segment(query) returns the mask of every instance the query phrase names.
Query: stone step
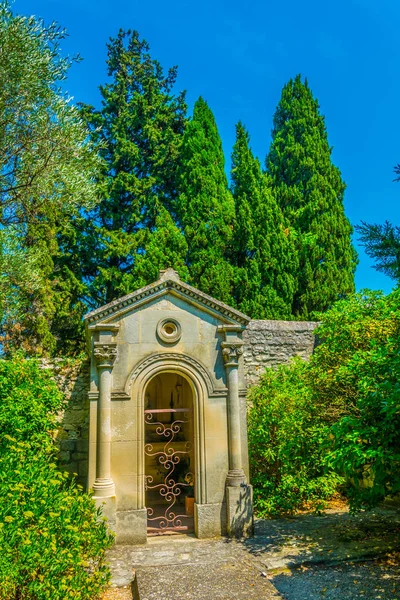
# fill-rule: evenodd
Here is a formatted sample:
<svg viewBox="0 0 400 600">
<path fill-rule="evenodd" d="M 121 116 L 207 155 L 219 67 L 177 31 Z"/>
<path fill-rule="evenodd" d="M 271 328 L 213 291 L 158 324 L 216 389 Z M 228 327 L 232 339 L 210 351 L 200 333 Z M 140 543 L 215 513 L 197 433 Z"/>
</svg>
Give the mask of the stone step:
<svg viewBox="0 0 400 600">
<path fill-rule="evenodd" d="M 140 546 L 115 546 L 109 553 L 109 558 L 114 586 L 130 585 L 133 579 L 133 596 L 134 600 L 268 600 L 277 600 L 281 597 L 257 564 L 252 559 L 241 543 L 223 538 L 207 540 L 200 540 L 191 535 L 180 536 L 150 538 L 147 544 Z"/>
<path fill-rule="evenodd" d="M 154 567 L 141 567 L 136 570 L 136 582 L 134 596 L 134 600 L 265 600 L 280 599 L 281 597 L 267 579 L 263 577 L 257 569 L 251 565 L 237 560 L 232 560 L 228 562 L 200 563 L 181 565 L 170 565 Z"/>
</svg>

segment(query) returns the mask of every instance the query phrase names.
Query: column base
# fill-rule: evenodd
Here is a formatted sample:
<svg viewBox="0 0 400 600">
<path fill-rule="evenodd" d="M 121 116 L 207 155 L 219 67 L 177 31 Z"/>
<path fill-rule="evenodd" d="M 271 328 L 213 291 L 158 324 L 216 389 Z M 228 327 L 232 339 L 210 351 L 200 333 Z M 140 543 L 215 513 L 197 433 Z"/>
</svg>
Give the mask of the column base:
<svg viewBox="0 0 400 600">
<path fill-rule="evenodd" d="M 244 469 L 230 469 L 228 472 L 226 482 L 226 486 L 233 487 L 239 487 L 246 483 L 246 476 L 243 470 Z"/>
<path fill-rule="evenodd" d="M 253 501 L 252 486 L 244 484 L 239 487 L 226 486 L 227 530 L 229 536 L 237 538 L 245 537 L 249 537 L 253 535 Z"/>
<path fill-rule="evenodd" d="M 103 478 L 105 479 L 96 478 L 96 479 L 93 485 L 93 498 L 107 498 L 115 496 L 115 484 L 111 478 Z"/>
<path fill-rule="evenodd" d="M 222 507 L 221 503 L 205 504 L 199 504 L 195 503 L 195 532 L 197 537 L 201 539 L 204 538 L 211 538 L 221 536 L 221 511 Z"/>
<path fill-rule="evenodd" d="M 117 511 L 116 516 L 116 544 L 145 544 L 147 541 L 147 509 L 142 509 L 123 511 Z"/>
</svg>

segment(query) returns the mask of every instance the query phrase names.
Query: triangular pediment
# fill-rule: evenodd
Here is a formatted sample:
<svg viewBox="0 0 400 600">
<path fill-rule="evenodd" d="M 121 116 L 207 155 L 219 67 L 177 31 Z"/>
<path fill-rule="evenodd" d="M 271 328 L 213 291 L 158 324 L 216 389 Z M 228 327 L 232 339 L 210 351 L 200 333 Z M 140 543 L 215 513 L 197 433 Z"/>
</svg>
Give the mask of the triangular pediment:
<svg viewBox="0 0 400 600">
<path fill-rule="evenodd" d="M 239 324 L 245 327 L 250 320 L 250 317 L 189 285 L 181 281 L 177 273 L 172 268 L 161 272 L 159 279 L 155 282 L 88 313 L 84 318 L 87 326 L 113 321 L 127 313 L 166 295 L 171 294 L 188 302 L 188 304 L 194 305 L 210 314 L 220 318 L 223 322 L 228 323 Z"/>
</svg>

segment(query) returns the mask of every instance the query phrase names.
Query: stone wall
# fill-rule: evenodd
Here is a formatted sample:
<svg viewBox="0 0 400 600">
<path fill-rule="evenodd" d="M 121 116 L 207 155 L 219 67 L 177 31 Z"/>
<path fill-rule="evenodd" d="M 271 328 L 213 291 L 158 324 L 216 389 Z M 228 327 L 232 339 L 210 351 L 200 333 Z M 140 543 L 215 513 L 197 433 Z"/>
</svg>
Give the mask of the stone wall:
<svg viewBox="0 0 400 600">
<path fill-rule="evenodd" d="M 55 379 L 66 399 L 65 409 L 60 416 L 60 424 L 57 435 L 57 441 L 60 449 L 59 461 L 62 470 L 77 474 L 78 483 L 86 488 L 88 471 L 89 422 L 89 366 L 88 361 L 80 361 L 57 359 L 50 361 L 42 361 L 43 368 L 52 370 Z M 315 337 L 313 332 L 318 323 L 308 322 L 299 322 L 255 320 L 250 322 L 243 334 L 244 344 L 244 366 L 246 382 L 249 387 L 257 383 L 265 368 L 289 362 L 295 355 L 307 360 L 315 347 Z"/>
<path fill-rule="evenodd" d="M 89 442 L 89 401 L 88 396 L 90 371 L 88 361 L 54 359 L 50 361 L 42 361 L 42 368 L 51 370 L 54 378 L 59 388 L 65 395 L 65 409 L 60 413 L 59 426 L 56 438 L 59 449 L 59 463 L 61 470 L 67 471 L 72 474 L 77 474 L 77 482 L 86 489 L 87 482 Z"/>
<path fill-rule="evenodd" d="M 315 346 L 314 330 L 319 323 L 313 322 L 304 322 L 269 320 L 252 320 L 243 334 L 244 346 L 244 366 L 246 382 L 248 387 L 256 384 L 267 367 L 288 363 L 293 357 L 298 356 L 304 359 L 308 359 L 312 353 Z"/>
</svg>

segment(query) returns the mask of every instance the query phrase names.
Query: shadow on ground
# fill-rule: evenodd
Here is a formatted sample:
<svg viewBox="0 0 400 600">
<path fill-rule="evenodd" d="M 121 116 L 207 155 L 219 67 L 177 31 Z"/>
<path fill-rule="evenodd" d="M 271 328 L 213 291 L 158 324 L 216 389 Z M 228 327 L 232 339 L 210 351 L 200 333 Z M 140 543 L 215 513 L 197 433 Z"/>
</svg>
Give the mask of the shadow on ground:
<svg viewBox="0 0 400 600">
<path fill-rule="evenodd" d="M 400 551 L 400 513 L 394 509 L 377 509 L 377 510 L 351 515 L 346 511 L 330 511 L 323 515 L 302 515 L 291 518 L 271 520 L 257 520 L 255 524 L 255 536 L 242 542 L 248 552 L 262 562 L 267 569 L 283 568 L 302 565 L 333 564 L 351 560 L 360 560 L 381 557 L 391 552 Z"/>
<path fill-rule="evenodd" d="M 360 563 L 348 562 L 340 565 L 303 567 L 295 569 L 287 569 L 282 572 L 272 573 L 268 576 L 270 581 L 286 600 L 316 600 L 320 599 L 331 600 L 357 600 L 361 598 L 365 600 L 400 600 L 400 581 L 399 564 L 392 565 L 385 560 Z"/>
<path fill-rule="evenodd" d="M 266 576 L 286 600 L 315 600 L 320 599 L 355 600 L 361 598 L 368 600 L 400 600 L 400 512 L 394 509 L 379 509 L 351 516 L 347 511 L 330 511 L 323 515 L 302 515 L 291 518 L 270 520 L 257 520 L 255 526 L 255 537 L 241 541 L 242 545 L 264 571 Z"/>
</svg>

